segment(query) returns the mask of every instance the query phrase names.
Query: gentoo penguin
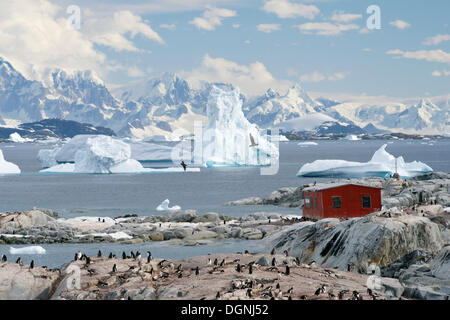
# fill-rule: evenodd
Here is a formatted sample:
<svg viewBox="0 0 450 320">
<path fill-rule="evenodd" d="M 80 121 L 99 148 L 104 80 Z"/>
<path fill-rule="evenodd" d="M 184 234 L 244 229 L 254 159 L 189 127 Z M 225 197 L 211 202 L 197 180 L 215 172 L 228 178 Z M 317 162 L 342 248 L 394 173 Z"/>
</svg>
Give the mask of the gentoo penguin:
<svg viewBox="0 0 450 320">
<path fill-rule="evenodd" d="M 253 267 L 251 263 L 249 266 L 249 274 L 252 274 L 253 272 Z"/>
<path fill-rule="evenodd" d="M 102 254 L 100 250 L 99 250 L 97 254 L 97 257 L 102 257 Z"/>
<path fill-rule="evenodd" d="M 33 269 L 34 267 L 34 260 L 32 260 L 30 264 L 30 269 Z"/>
<path fill-rule="evenodd" d="M 138 250 L 136 253 L 136 258 L 135 256 L 136 260 L 140 260 L 142 257 L 140 252 Z"/>
<path fill-rule="evenodd" d="M 74 258 L 75 261 L 80 260 L 81 260 L 82 254 L 79 250 L 75 255 Z"/>
<path fill-rule="evenodd" d="M 285 268 L 285 273 L 283 274 L 288 275 L 290 274 L 290 268 L 287 264 Z"/>
<path fill-rule="evenodd" d="M 197 266 L 195 270 L 195 275 L 199 275 L 199 267 Z"/>
<path fill-rule="evenodd" d="M 236 267 L 236 271 L 240 273 L 241 271 L 241 267 L 239 263 L 238 263 Z"/>
<path fill-rule="evenodd" d="M 133 251 L 131 251 L 131 256 L 134 260 L 136 257 Z"/>
<path fill-rule="evenodd" d="M 291 289 L 288 289 L 287 293 L 290 294 L 294 293 L 293 292 L 293 287 L 289 288 Z"/>
<path fill-rule="evenodd" d="M 208 259 L 208 265 L 211 265 L 212 263 L 211 259 L 209 257 Z"/>
<path fill-rule="evenodd" d="M 247 250 L 245 250 L 244 254 L 249 254 L 249 251 Z"/>
<path fill-rule="evenodd" d="M 110 259 L 114 258 L 113 257 L 113 255 L 111 251 L 108 257 Z"/>
<path fill-rule="evenodd" d="M 275 254 L 275 248 L 273 248 L 270 254 L 273 255 Z"/>
<path fill-rule="evenodd" d="M 328 298 L 332 300 L 335 298 L 335 295 L 331 292 L 328 293 Z"/>
<path fill-rule="evenodd" d="M 150 251 L 147 251 L 148 255 L 147 259 L 147 263 L 151 263 L 150 262 L 152 259 L 152 255 Z"/>
<path fill-rule="evenodd" d="M 250 288 L 248 288 L 246 294 L 249 298 L 252 298 L 252 289 Z"/>
<path fill-rule="evenodd" d="M 275 256 L 272 260 L 271 265 L 275 267 L 276 265 L 276 261 Z"/>
<path fill-rule="evenodd" d="M 284 250 L 285 256 L 288 257 L 288 250 Z"/>
<path fill-rule="evenodd" d="M 117 268 L 116 264 L 114 264 L 112 270 L 113 273 L 117 272 Z"/>
<path fill-rule="evenodd" d="M 2 257 L 2 262 L 7 262 L 7 256 L 3 254 Z"/>
<path fill-rule="evenodd" d="M 16 264 L 22 265 L 22 260 L 20 256 L 16 261 Z"/>
<path fill-rule="evenodd" d="M 222 268 L 225 264 L 225 259 L 223 259 L 220 264 L 220 265 Z"/>
<path fill-rule="evenodd" d="M 218 264 L 218 260 L 219 259 L 215 258 L 214 263 L 215 266 L 219 265 Z"/>
<path fill-rule="evenodd" d="M 125 252 L 123 252 L 122 255 L 122 259 L 126 259 L 127 257 Z"/>
<path fill-rule="evenodd" d="M 216 295 L 216 299 L 220 299 L 220 292 L 218 291 Z"/>
<path fill-rule="evenodd" d="M 363 300 L 361 295 L 355 290 L 356 291 L 353 291 L 352 295 L 352 299 L 355 300 Z"/>
<path fill-rule="evenodd" d="M 300 295 L 300 300 L 307 300 L 307 296 L 306 295 L 302 295 L 301 297 Z"/>
</svg>

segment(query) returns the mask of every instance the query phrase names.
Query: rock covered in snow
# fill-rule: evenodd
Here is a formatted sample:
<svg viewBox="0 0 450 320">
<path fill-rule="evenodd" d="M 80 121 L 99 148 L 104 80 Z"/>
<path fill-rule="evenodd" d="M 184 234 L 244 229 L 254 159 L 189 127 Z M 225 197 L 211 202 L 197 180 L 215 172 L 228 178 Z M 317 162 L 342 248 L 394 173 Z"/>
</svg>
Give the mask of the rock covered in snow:
<svg viewBox="0 0 450 320">
<path fill-rule="evenodd" d="M 0 174 L 17 174 L 21 173 L 21 171 L 19 167 L 16 164 L 6 161 L 4 158 L 2 150 L 0 148 Z"/>
<path fill-rule="evenodd" d="M 396 172 L 403 178 L 408 178 L 432 172 L 434 170 L 424 163 L 416 161 L 406 163 L 401 156 L 397 158 L 390 154 L 386 151 L 387 143 L 375 152 L 370 161 L 366 162 L 355 162 L 343 160 L 319 160 L 303 165 L 298 172 L 296 176 L 309 177 L 325 177 L 329 176 L 340 177 L 366 177 L 368 176 L 389 177 Z"/>
<path fill-rule="evenodd" d="M 11 142 L 22 143 L 32 141 L 32 140 L 21 137 L 22 136 L 18 133 L 16 132 L 9 134 L 9 140 L 13 141 Z"/>
<path fill-rule="evenodd" d="M 279 155 L 278 151 L 274 144 L 270 142 L 261 135 L 256 125 L 250 123 L 245 117 L 242 110 L 242 103 L 239 89 L 227 91 L 217 87 L 213 87 L 208 98 L 207 111 L 208 122 L 207 126 L 203 132 L 203 162 L 208 166 L 234 166 L 257 165 L 269 165 L 273 159 L 277 159 Z M 251 147 L 252 138 L 256 145 Z"/>
</svg>

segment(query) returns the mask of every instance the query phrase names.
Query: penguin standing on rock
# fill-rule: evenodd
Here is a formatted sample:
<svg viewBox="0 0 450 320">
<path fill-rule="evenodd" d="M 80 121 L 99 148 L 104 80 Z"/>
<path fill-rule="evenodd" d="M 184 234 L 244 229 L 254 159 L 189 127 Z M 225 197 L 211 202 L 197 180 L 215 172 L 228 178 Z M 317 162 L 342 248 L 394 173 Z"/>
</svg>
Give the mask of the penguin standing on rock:
<svg viewBox="0 0 450 320">
<path fill-rule="evenodd" d="M 2 257 L 2 262 L 7 262 L 7 256 L 3 254 Z"/>
<path fill-rule="evenodd" d="M 249 274 L 252 274 L 253 272 L 253 266 L 251 263 L 249 266 Z"/>
<path fill-rule="evenodd" d="M 274 268 L 276 265 L 276 261 L 275 256 L 272 260 L 271 264 Z"/>
<path fill-rule="evenodd" d="M 34 260 L 32 260 L 30 264 L 30 269 L 33 269 L 34 267 Z"/>
<path fill-rule="evenodd" d="M 288 250 L 284 250 L 285 256 L 288 257 Z"/>
<path fill-rule="evenodd" d="M 113 255 L 111 251 L 108 257 L 110 259 L 114 258 L 113 257 Z"/>
<path fill-rule="evenodd" d="M 122 254 L 122 259 L 125 259 L 123 260 L 127 259 L 126 253 L 124 251 Z"/>
<path fill-rule="evenodd" d="M 239 263 L 238 262 L 236 269 L 236 271 L 240 273 L 241 271 L 241 267 Z"/>
<path fill-rule="evenodd" d="M 136 260 L 140 260 L 142 257 L 140 252 L 138 250 L 136 253 L 136 258 L 135 256 Z"/>
<path fill-rule="evenodd" d="M 290 268 L 287 264 L 285 268 L 285 273 L 284 274 L 286 275 L 290 275 Z"/>
<path fill-rule="evenodd" d="M 117 268 L 116 264 L 114 264 L 112 270 L 113 273 L 116 273 L 117 272 Z"/>
<path fill-rule="evenodd" d="M 20 256 L 16 261 L 16 264 L 22 265 L 22 263 L 23 265 L 22 260 Z"/>
<path fill-rule="evenodd" d="M 99 250 L 97 254 L 98 259 L 99 258 L 102 257 L 102 254 L 100 250 Z"/>
<path fill-rule="evenodd" d="M 82 254 L 79 250 L 75 255 L 74 258 L 75 261 L 80 260 L 81 260 Z"/>
<path fill-rule="evenodd" d="M 273 255 L 275 254 L 275 248 L 273 248 L 270 254 Z"/>
<path fill-rule="evenodd" d="M 152 259 L 152 255 L 150 251 L 147 251 L 148 255 L 147 259 L 147 263 L 151 263 L 150 262 Z"/>
<path fill-rule="evenodd" d="M 195 270 L 195 275 L 199 275 L 199 267 L 197 266 Z"/>
</svg>

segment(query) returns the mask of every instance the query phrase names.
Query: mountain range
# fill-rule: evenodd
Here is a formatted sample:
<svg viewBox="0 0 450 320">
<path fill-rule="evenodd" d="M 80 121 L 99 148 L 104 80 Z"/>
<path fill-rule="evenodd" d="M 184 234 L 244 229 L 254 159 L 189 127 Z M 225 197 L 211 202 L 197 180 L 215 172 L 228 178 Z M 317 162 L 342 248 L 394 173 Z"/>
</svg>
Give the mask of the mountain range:
<svg viewBox="0 0 450 320">
<path fill-rule="evenodd" d="M 115 131 L 117 135 L 141 138 L 157 135 L 173 138 L 192 132 L 195 120 L 206 121 L 206 105 L 211 87 L 218 86 L 227 89 L 233 89 L 232 84 L 204 82 L 194 88 L 189 82 L 175 74 L 168 73 L 119 88 L 111 92 L 100 78 L 91 71 L 68 71 L 57 69 L 50 70 L 43 81 L 39 81 L 27 79 L 6 60 L 0 57 L 0 127 L 17 127 L 20 123 L 33 122 L 51 118 L 71 120 L 109 128 Z M 362 132 L 374 134 L 389 131 L 419 134 L 441 134 L 450 132 L 450 110 L 448 98 L 434 103 L 429 99 L 423 99 L 412 105 L 394 102 L 384 103 L 367 103 L 355 101 L 338 101 L 325 98 L 313 99 L 299 84 L 295 84 L 284 94 L 269 88 L 262 96 L 248 97 L 241 94 L 244 114 L 249 121 L 264 129 L 277 127 L 284 132 L 302 132 L 307 131 L 336 132 L 358 134 Z"/>
</svg>

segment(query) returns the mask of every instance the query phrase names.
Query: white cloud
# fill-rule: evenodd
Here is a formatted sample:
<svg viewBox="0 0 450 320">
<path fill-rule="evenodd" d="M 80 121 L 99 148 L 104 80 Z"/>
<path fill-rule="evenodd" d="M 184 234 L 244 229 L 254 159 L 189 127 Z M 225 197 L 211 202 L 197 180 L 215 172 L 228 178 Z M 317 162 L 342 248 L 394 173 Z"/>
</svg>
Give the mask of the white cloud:
<svg viewBox="0 0 450 320">
<path fill-rule="evenodd" d="M 407 28 L 411 26 L 410 24 L 404 21 L 400 20 L 396 20 L 389 23 L 389 24 L 397 28 L 402 30 Z"/>
<path fill-rule="evenodd" d="M 222 19 L 236 16 L 236 11 L 220 8 L 210 7 L 204 12 L 202 17 L 197 17 L 188 22 L 194 25 L 200 29 L 211 31 L 215 30 L 216 27 L 222 25 Z"/>
<path fill-rule="evenodd" d="M 439 34 L 435 36 L 427 38 L 423 43 L 425 45 L 436 45 L 442 42 L 446 41 L 450 41 L 450 34 Z"/>
<path fill-rule="evenodd" d="M 135 15 L 129 11 L 121 11 L 113 13 L 113 16 L 100 17 L 90 16 L 84 18 L 85 22 L 83 26 L 83 33 L 85 33 L 89 39 L 95 43 L 110 47 L 117 51 L 131 51 L 136 52 L 141 51 L 124 35 L 128 35 L 132 38 L 139 34 L 148 39 L 164 44 L 163 39 L 149 25 L 144 22 L 140 16 Z"/>
<path fill-rule="evenodd" d="M 0 13 L 0 54 L 8 60 L 21 72 L 27 77 L 38 79 L 47 68 L 60 68 L 68 70 L 95 70 L 101 77 L 105 77 L 108 72 L 122 70 L 116 61 L 106 59 L 106 55 L 95 44 L 100 44 L 117 50 L 140 51 L 131 40 L 138 34 L 162 44 L 162 39 L 138 16 L 126 11 L 122 11 L 112 14 L 94 15 L 95 11 L 81 10 L 81 29 L 70 29 L 67 25 L 68 15 L 65 8 L 46 0 L 37 1 L 31 0 L 2 1 Z"/>
<path fill-rule="evenodd" d="M 315 16 L 321 12 L 316 6 L 312 5 L 305 5 L 303 4 L 290 2 L 289 0 L 267 0 L 262 8 L 266 12 L 270 13 L 274 13 L 280 18 L 292 18 L 301 17 L 309 19 L 314 19 Z"/>
<path fill-rule="evenodd" d="M 327 22 L 319 22 L 315 23 L 307 23 L 295 26 L 303 33 L 306 34 L 314 34 L 328 36 L 338 35 L 346 31 L 359 29 L 359 26 L 352 24 L 335 24 Z"/>
<path fill-rule="evenodd" d="M 372 52 L 372 49 L 370 48 L 365 48 L 363 49 L 362 50 L 362 51 L 367 52 Z"/>
<path fill-rule="evenodd" d="M 159 27 L 162 28 L 167 29 L 173 31 L 176 29 L 176 24 L 160 24 Z"/>
<path fill-rule="evenodd" d="M 234 24 L 231 26 L 235 29 L 236 29 L 240 28 L 240 24 Z"/>
<path fill-rule="evenodd" d="M 450 70 L 446 70 L 438 71 L 440 70 L 436 70 L 432 72 L 432 76 L 438 77 L 445 76 L 450 76 Z"/>
<path fill-rule="evenodd" d="M 450 63 L 450 54 L 442 50 L 430 50 L 408 51 L 403 51 L 399 49 L 391 50 L 385 52 L 388 54 L 410 59 L 423 60 L 431 62 Z"/>
<path fill-rule="evenodd" d="M 224 82 L 231 83 L 234 85 L 239 87 L 243 93 L 251 95 L 260 94 L 262 93 L 270 87 L 279 90 L 285 90 L 290 86 L 290 82 L 285 80 L 276 80 L 262 63 L 257 61 L 246 65 L 241 65 L 235 62 L 222 58 L 213 58 L 206 54 L 203 58 L 200 68 L 190 71 L 182 71 L 178 73 L 187 79 L 194 85 L 199 83 L 199 81 Z"/>
<path fill-rule="evenodd" d="M 128 76 L 134 78 L 140 78 L 145 76 L 146 74 L 146 73 L 137 67 L 135 66 L 128 68 L 127 73 Z"/>
<path fill-rule="evenodd" d="M 249 44 L 252 42 L 249 40 L 245 40 L 244 43 Z"/>
<path fill-rule="evenodd" d="M 272 33 L 270 32 L 274 31 L 280 30 L 280 24 L 260 24 L 258 25 L 257 26 L 257 30 L 266 33 Z"/>
<path fill-rule="evenodd" d="M 300 81 L 303 82 L 318 82 L 326 80 L 331 81 L 338 81 L 342 80 L 346 78 L 347 74 L 346 72 L 337 72 L 329 75 L 325 75 L 317 71 L 315 71 L 309 74 L 305 74 L 300 77 Z"/>
<path fill-rule="evenodd" d="M 348 22 L 362 18 L 362 14 L 351 14 L 340 11 L 341 12 L 334 12 L 331 18 L 331 20 L 338 22 L 346 23 Z"/>
<path fill-rule="evenodd" d="M 325 80 L 326 78 L 324 75 L 316 71 L 310 74 L 305 74 L 300 77 L 300 81 L 303 82 L 319 82 Z"/>
</svg>

